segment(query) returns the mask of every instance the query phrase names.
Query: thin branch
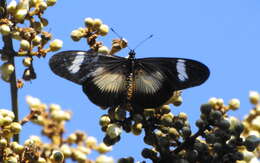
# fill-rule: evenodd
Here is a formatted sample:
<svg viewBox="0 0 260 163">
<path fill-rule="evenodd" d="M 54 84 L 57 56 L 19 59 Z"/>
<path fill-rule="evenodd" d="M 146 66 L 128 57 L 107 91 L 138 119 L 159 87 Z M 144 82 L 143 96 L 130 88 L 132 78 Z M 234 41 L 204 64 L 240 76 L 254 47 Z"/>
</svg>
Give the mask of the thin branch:
<svg viewBox="0 0 260 163">
<path fill-rule="evenodd" d="M 205 127 L 200 129 L 193 135 L 186 140 L 182 143 L 173 151 L 172 152 L 176 154 L 180 152 L 182 150 L 188 146 L 189 146 L 193 143 L 195 142 L 196 138 L 202 135 L 205 131 L 205 130 L 209 128 L 209 126 L 207 126 Z"/>
</svg>

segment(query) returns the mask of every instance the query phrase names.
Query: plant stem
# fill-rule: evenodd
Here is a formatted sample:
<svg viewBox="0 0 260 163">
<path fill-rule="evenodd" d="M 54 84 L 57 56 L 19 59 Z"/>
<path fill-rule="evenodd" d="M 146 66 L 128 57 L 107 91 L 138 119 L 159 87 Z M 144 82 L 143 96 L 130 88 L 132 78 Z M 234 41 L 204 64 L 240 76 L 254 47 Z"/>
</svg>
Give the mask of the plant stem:
<svg viewBox="0 0 260 163">
<path fill-rule="evenodd" d="M 17 122 L 19 121 L 18 108 L 18 91 L 16 81 L 16 73 L 14 69 L 14 72 L 11 74 L 10 83 L 11 98 L 12 102 L 12 111 L 14 112 L 15 116 L 14 121 Z M 10 60 L 9 60 L 11 64 L 15 67 L 15 60 L 13 55 L 11 58 L 10 56 Z M 19 134 L 15 135 L 14 136 L 13 140 L 19 143 Z"/>
<path fill-rule="evenodd" d="M 14 112 L 15 116 L 14 121 L 17 122 L 19 121 L 18 112 L 18 91 L 16 83 L 16 73 L 14 68 L 14 72 L 11 74 L 10 79 L 10 89 L 11 95 L 12 111 Z M 3 50 L 9 51 L 12 53 L 8 54 L 7 53 L 9 63 L 13 65 L 15 69 L 15 57 L 16 53 L 13 48 L 13 44 L 12 39 L 10 35 L 3 35 L 2 38 L 4 45 Z M 3 9 L 0 15 L 0 18 L 4 18 L 7 17 L 6 10 L 5 12 L 6 6 L 6 0 L 1 0 L 1 2 L 0 4 L 2 9 Z M 17 134 L 16 136 L 15 134 L 13 140 L 19 143 L 19 135 Z"/>
</svg>

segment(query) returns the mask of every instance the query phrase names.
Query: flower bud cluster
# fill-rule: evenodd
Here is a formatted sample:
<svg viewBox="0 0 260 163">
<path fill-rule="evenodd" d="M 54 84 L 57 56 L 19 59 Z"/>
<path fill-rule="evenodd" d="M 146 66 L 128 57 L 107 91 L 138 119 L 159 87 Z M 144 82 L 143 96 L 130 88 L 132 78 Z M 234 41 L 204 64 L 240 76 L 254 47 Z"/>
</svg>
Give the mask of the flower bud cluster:
<svg viewBox="0 0 260 163">
<path fill-rule="evenodd" d="M 23 162 L 52 163 L 62 163 L 69 159 L 82 163 L 95 163 L 93 162 L 102 163 L 114 163 L 113 158 L 103 155 L 112 150 L 112 146 L 108 146 L 103 143 L 99 143 L 95 137 L 89 136 L 85 133 L 80 131 L 76 131 L 65 138 L 63 136 L 65 132 L 65 122 L 71 119 L 71 113 L 67 111 L 63 111 L 60 105 L 52 104 L 48 106 L 40 101 L 40 99 L 31 96 L 27 96 L 26 99 L 30 109 L 30 114 L 23 118 L 20 123 L 16 122 L 13 122 L 14 118 L 14 113 L 8 110 L 0 109 L 0 156 L 1 154 L 0 162 L 16 163 Z M 46 143 L 42 141 L 40 137 L 32 135 L 22 144 L 10 140 L 14 134 L 18 134 L 21 130 L 23 125 L 28 122 L 32 122 L 37 124 L 42 127 L 42 134 L 50 139 L 50 142 Z M 90 160 L 88 157 L 93 151 L 97 151 L 100 155 L 94 160 Z"/>
<path fill-rule="evenodd" d="M 14 136 L 12 135 L 19 134 L 22 128 L 22 127 L 19 123 L 15 122 L 14 121 L 15 116 L 14 116 L 13 112 L 10 111 L 5 109 L 0 109 L 0 137 L 5 139 L 8 140 Z"/>
<path fill-rule="evenodd" d="M 251 110 L 248 115 L 246 115 L 243 121 L 243 125 L 245 126 L 244 130 L 242 134 L 243 138 L 245 138 L 247 141 L 246 145 L 247 144 L 246 149 L 242 149 L 242 152 L 248 163 L 249 162 L 260 158 L 260 146 L 258 141 L 260 141 L 260 99 L 260 95 L 258 92 L 254 91 L 250 91 L 249 94 L 249 99 L 251 103 L 252 105 L 253 103 L 253 107 Z M 253 147 L 254 150 L 254 146 L 257 146 L 255 151 L 250 150 L 250 147 Z M 249 148 L 249 152 L 248 150 Z"/>
<path fill-rule="evenodd" d="M 32 65 L 33 61 L 33 56 L 41 57 L 45 57 L 48 52 L 55 51 L 59 50 L 62 46 L 62 41 L 57 39 L 52 40 L 52 34 L 43 30 L 44 27 L 48 25 L 48 20 L 43 17 L 44 12 L 48 7 L 53 6 L 56 2 L 56 0 L 21 0 L 18 2 L 15 0 L 11 0 L 7 6 L 3 8 L 5 15 L 3 18 L 0 18 L 0 34 L 6 37 L 9 37 L 18 41 L 20 45 L 17 53 L 12 49 L 3 49 L 1 52 L 1 60 L 8 61 L 3 64 L 9 64 L 8 59 L 9 61 L 10 57 L 17 56 L 27 57 L 23 61 L 25 68 L 23 75 L 23 79 L 27 82 L 36 78 L 36 74 Z M 9 82 L 10 80 L 10 74 L 13 71 L 6 71 L 1 74 L 2 80 Z M 49 47 L 45 47 L 49 41 L 50 42 Z M 29 24 L 27 27 L 23 24 Z"/>
<path fill-rule="evenodd" d="M 244 160 L 245 155 L 243 151 L 247 152 L 251 152 L 257 149 L 260 141 L 259 136 L 252 136 L 252 134 L 243 137 L 242 133 L 246 131 L 245 129 L 244 123 L 233 117 L 228 117 L 227 112 L 231 110 L 237 110 L 240 106 L 240 101 L 235 98 L 231 99 L 226 106 L 222 98 L 210 98 L 208 103 L 202 105 L 200 109 L 201 112 L 200 119 L 196 121 L 196 126 L 198 127 L 198 131 L 193 134 L 189 123 L 187 114 L 181 112 L 176 115 L 172 114 L 169 104 L 173 104 L 178 107 L 182 102 L 182 99 L 179 92 L 175 92 L 171 98 L 165 104 L 158 108 L 129 108 L 129 106 L 122 106 L 110 108 L 108 110 L 108 114 L 101 115 L 99 123 L 102 129 L 106 134 L 103 140 L 105 144 L 112 145 L 120 141 L 122 130 L 128 133 L 130 132 L 135 135 L 139 135 L 144 131 L 144 142 L 148 145 L 152 146 L 152 148 L 144 148 L 142 152 L 142 156 L 153 161 L 164 162 L 168 161 L 167 159 L 177 160 L 181 162 L 234 162 Z M 118 161 L 133 163 L 134 159 L 130 157 L 128 158 L 122 158 Z M 254 101 L 254 105 L 258 105 L 259 97 L 251 97 L 250 101 Z M 251 112 L 255 117 L 257 110 Z M 254 122 L 254 129 L 257 128 L 256 122 Z M 249 115 L 248 119 L 253 120 Z"/>
<path fill-rule="evenodd" d="M 108 25 L 104 24 L 103 23 L 101 19 L 95 18 L 95 19 L 88 17 L 89 18 L 85 18 L 84 23 L 85 21 L 85 28 L 80 28 L 76 29 L 71 32 L 71 37 L 73 41 L 79 41 L 83 38 L 86 38 L 87 42 L 91 49 L 97 52 L 110 55 L 114 54 L 127 46 L 127 41 L 124 39 L 114 39 L 112 42 L 112 46 L 111 50 L 106 46 L 104 46 L 102 42 L 96 40 L 100 36 L 105 36 L 108 34 L 109 30 L 109 29 Z"/>
<path fill-rule="evenodd" d="M 174 116 L 171 111 L 169 104 L 174 104 L 172 105 L 179 106 L 182 102 L 181 93 L 182 92 L 178 91 L 173 93 L 173 95 L 165 104 L 158 108 L 146 108 L 141 112 L 133 112 L 132 108 L 128 106 L 122 106 L 110 108 L 108 110 L 108 114 L 102 115 L 100 119 L 99 123 L 102 129 L 106 134 L 103 140 L 106 145 L 112 145 L 116 143 L 120 140 L 121 134 L 123 130 L 128 133 L 130 132 L 136 136 L 140 135 L 145 127 L 148 120 L 154 121 L 156 119 L 160 125 L 155 129 L 157 130 L 162 132 L 162 134 L 166 130 L 174 130 L 175 125 L 179 126 L 184 123 L 185 129 L 184 135 L 188 134 L 190 129 L 189 124 L 184 122 L 187 120 L 187 116 L 185 113 L 181 113 L 177 116 Z M 176 133 L 172 133 L 172 136 L 180 137 L 178 132 L 177 135 L 173 136 Z"/>
</svg>

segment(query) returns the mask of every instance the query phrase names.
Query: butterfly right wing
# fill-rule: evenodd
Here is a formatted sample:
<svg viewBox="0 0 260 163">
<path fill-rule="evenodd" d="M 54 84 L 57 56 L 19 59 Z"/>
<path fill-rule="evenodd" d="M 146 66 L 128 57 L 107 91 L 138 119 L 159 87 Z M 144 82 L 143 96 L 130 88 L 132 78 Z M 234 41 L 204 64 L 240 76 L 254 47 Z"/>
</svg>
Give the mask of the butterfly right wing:
<svg viewBox="0 0 260 163">
<path fill-rule="evenodd" d="M 99 53 L 95 53 L 87 51 L 66 51 L 57 54 L 52 57 L 49 64 L 53 72 L 58 75 L 71 81 L 82 85 L 84 92 L 93 103 L 99 106 L 105 107 L 109 107 L 116 106 L 123 103 L 125 98 L 126 88 L 125 84 L 126 76 L 128 69 L 126 59 L 122 57 L 105 55 Z"/>
</svg>

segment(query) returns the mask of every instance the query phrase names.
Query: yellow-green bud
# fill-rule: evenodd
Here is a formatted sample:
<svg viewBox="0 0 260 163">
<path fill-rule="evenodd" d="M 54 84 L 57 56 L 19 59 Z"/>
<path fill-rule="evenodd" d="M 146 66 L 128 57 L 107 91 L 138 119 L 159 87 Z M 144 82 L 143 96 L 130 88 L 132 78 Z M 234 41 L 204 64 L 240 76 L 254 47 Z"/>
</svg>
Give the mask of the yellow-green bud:
<svg viewBox="0 0 260 163">
<path fill-rule="evenodd" d="M 110 124 L 111 120 L 109 116 L 108 115 L 104 115 L 100 117 L 99 124 L 103 127 L 104 126 L 108 126 L 106 125 Z"/>
<path fill-rule="evenodd" d="M 33 45 L 36 46 L 40 44 L 42 40 L 42 38 L 40 36 L 36 35 L 32 40 Z"/>
<path fill-rule="evenodd" d="M 61 40 L 57 39 L 53 40 L 50 44 L 50 50 L 53 51 L 58 51 L 61 47 L 62 49 L 63 42 Z"/>
<path fill-rule="evenodd" d="M 237 110 L 240 106 L 240 101 L 237 99 L 235 98 L 230 100 L 228 105 L 230 109 L 235 110 Z"/>
<path fill-rule="evenodd" d="M 105 155 L 101 155 L 97 157 L 95 163 L 114 163 L 114 161 L 112 157 L 109 157 Z"/>
<path fill-rule="evenodd" d="M 44 158 L 40 157 L 39 157 L 37 161 L 37 163 L 46 163 L 46 160 Z"/>
<path fill-rule="evenodd" d="M 61 121 L 66 120 L 66 116 L 64 111 L 62 110 L 54 110 L 56 111 L 52 111 L 51 114 L 51 118 L 55 120 L 56 121 Z"/>
<path fill-rule="evenodd" d="M 177 98 L 173 100 L 172 104 L 175 106 L 180 106 L 182 104 L 183 100 L 181 96 L 178 96 Z"/>
<path fill-rule="evenodd" d="M 14 134 L 17 134 L 21 131 L 22 127 L 20 123 L 16 122 L 12 122 L 10 126 L 11 130 Z"/>
<path fill-rule="evenodd" d="M 249 94 L 249 98 L 251 103 L 255 105 L 259 103 L 260 97 L 259 93 L 255 91 L 250 91 Z"/>
<path fill-rule="evenodd" d="M 31 57 L 27 57 L 23 59 L 23 65 L 27 67 L 31 66 L 32 62 L 32 58 Z"/>
<path fill-rule="evenodd" d="M 13 112 L 5 109 L 0 109 L 0 115 L 2 115 L 4 117 L 9 117 L 13 120 L 15 116 Z"/>
<path fill-rule="evenodd" d="M 71 119 L 71 113 L 67 111 L 64 111 L 64 120 L 68 121 L 69 120 Z"/>
<path fill-rule="evenodd" d="M 26 14 L 27 16 L 28 10 L 26 9 L 18 9 L 15 14 L 14 16 L 16 20 L 20 22 L 24 21 Z"/>
<path fill-rule="evenodd" d="M 164 105 L 160 107 L 162 113 L 165 114 L 169 113 L 171 110 L 169 105 Z"/>
<path fill-rule="evenodd" d="M 9 63 L 4 63 L 1 67 L 1 72 L 4 74 L 9 75 L 13 73 L 15 69 L 13 65 Z"/>
<path fill-rule="evenodd" d="M 42 11 L 46 10 L 48 6 L 46 2 L 43 1 L 39 3 L 39 7 L 41 11 Z"/>
<path fill-rule="evenodd" d="M 73 153 L 75 157 L 75 158 L 78 162 L 82 162 L 86 161 L 87 157 L 84 153 L 78 150 L 75 150 Z"/>
<path fill-rule="evenodd" d="M 96 150 L 100 153 L 103 154 L 101 153 L 106 153 L 112 150 L 112 146 L 108 146 L 105 144 L 104 143 L 100 143 L 97 148 Z"/>
<path fill-rule="evenodd" d="M 1 74 L 1 79 L 6 82 L 9 83 L 10 81 L 10 75 L 5 74 Z"/>
<path fill-rule="evenodd" d="M 42 144 L 42 142 L 39 136 L 37 136 L 33 135 L 29 137 L 31 138 L 27 140 L 33 141 L 33 143 L 38 145 Z"/>
<path fill-rule="evenodd" d="M 17 143 L 17 145 L 16 143 L 13 147 L 13 151 L 18 154 L 21 154 L 24 150 L 24 146 L 21 145 Z"/>
<path fill-rule="evenodd" d="M 109 124 L 107 128 L 106 133 L 111 139 L 112 137 L 112 139 L 117 137 L 121 135 L 122 129 L 121 127 L 116 124 Z"/>
<path fill-rule="evenodd" d="M 99 28 L 99 32 L 101 36 L 103 36 L 107 35 L 109 31 L 109 27 L 107 25 L 103 24 L 101 24 Z"/>
<path fill-rule="evenodd" d="M 46 0 L 46 2 L 48 6 L 52 6 L 55 5 L 57 0 Z"/>
<path fill-rule="evenodd" d="M 91 149 L 85 146 L 80 145 L 76 148 L 85 154 L 89 155 L 91 153 Z"/>
<path fill-rule="evenodd" d="M 98 53 L 107 54 L 109 53 L 109 49 L 105 46 L 100 46 L 102 47 L 98 48 Z"/>
<path fill-rule="evenodd" d="M 143 127 L 142 123 L 136 123 L 132 126 L 131 130 L 134 135 L 140 135 L 142 131 L 142 127 Z"/>
<path fill-rule="evenodd" d="M 94 19 L 89 17 L 88 17 L 84 19 L 84 22 L 86 27 L 91 26 L 95 25 L 94 24 Z"/>
<path fill-rule="evenodd" d="M 182 112 L 180 112 L 178 116 L 180 118 L 184 120 L 187 120 L 188 117 L 186 113 Z"/>
<path fill-rule="evenodd" d="M 217 101 L 217 105 L 219 106 L 223 106 L 224 104 L 224 100 L 222 98 L 218 98 Z"/>
<path fill-rule="evenodd" d="M 13 119 L 11 117 L 7 116 L 5 117 L 3 117 L 3 121 L 4 125 L 8 125 L 12 123 Z"/>
<path fill-rule="evenodd" d="M 208 102 L 210 105 L 214 107 L 217 103 L 218 99 L 215 97 L 213 97 L 209 99 Z"/>
<path fill-rule="evenodd" d="M 6 35 L 10 34 L 11 29 L 10 28 L 7 24 L 3 24 L 1 25 L 0 26 L 0 32 L 2 35 Z"/>
<path fill-rule="evenodd" d="M 11 157 L 7 157 L 6 162 L 9 163 L 18 163 L 18 161 L 17 157 L 13 156 L 9 156 Z"/>
<path fill-rule="evenodd" d="M 3 148 L 7 146 L 7 140 L 5 138 L 1 138 L 0 141 L 0 147 Z"/>
<path fill-rule="evenodd" d="M 64 157 L 70 157 L 72 153 L 71 149 L 67 144 L 63 144 L 60 149 L 61 149 L 61 151 L 64 155 Z"/>
<path fill-rule="evenodd" d="M 86 146 L 90 148 L 91 149 L 95 148 L 97 144 L 97 139 L 95 137 L 91 136 L 89 136 L 88 138 L 87 136 L 86 145 Z"/>
<path fill-rule="evenodd" d="M 7 10 L 10 14 L 11 13 L 15 12 L 17 5 L 17 4 L 16 0 L 12 0 L 7 6 Z"/>
<path fill-rule="evenodd" d="M 39 99 L 31 96 L 26 96 L 26 101 L 29 106 L 34 108 L 38 108 L 40 106 L 41 102 Z"/>
<path fill-rule="evenodd" d="M 83 37 L 83 33 L 79 30 L 73 30 L 71 33 L 71 37 L 73 41 L 78 41 Z"/>
<path fill-rule="evenodd" d="M 53 111 L 61 110 L 61 106 L 57 104 L 50 104 L 49 108 L 51 113 Z"/>
<path fill-rule="evenodd" d="M 102 20 L 101 20 L 97 18 L 95 19 L 94 20 L 94 24 L 93 24 L 96 29 L 98 29 L 102 24 L 103 23 Z"/>
<path fill-rule="evenodd" d="M 21 40 L 20 43 L 20 47 L 21 49 L 26 51 L 30 50 L 30 45 L 29 41 L 25 40 Z"/>
<path fill-rule="evenodd" d="M 77 137 L 75 133 L 71 134 L 70 134 L 67 140 L 69 144 L 70 143 L 75 143 L 77 139 Z"/>
</svg>

